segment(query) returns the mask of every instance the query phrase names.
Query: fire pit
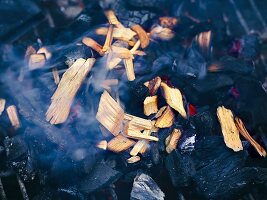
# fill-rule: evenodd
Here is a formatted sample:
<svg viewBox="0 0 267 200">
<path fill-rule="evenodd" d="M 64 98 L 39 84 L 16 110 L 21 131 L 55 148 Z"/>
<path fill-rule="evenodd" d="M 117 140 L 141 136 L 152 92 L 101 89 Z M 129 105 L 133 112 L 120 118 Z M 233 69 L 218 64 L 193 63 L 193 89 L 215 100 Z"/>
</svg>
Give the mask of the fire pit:
<svg viewBox="0 0 267 200">
<path fill-rule="evenodd" d="M 267 108 L 266 25 L 267 21 L 264 11 L 267 7 L 267 3 L 251 0 L 227 0 L 220 2 L 208 0 L 180 0 L 176 1 L 164 0 L 99 0 L 38 0 L 16 1 L 0 1 L 1 72 L 0 109 L 0 199 L 47 200 L 61 199 L 82 200 L 118 200 L 123 199 L 148 200 L 177 199 L 181 200 L 202 199 L 224 199 L 257 200 L 266 199 L 267 179 L 267 162 L 266 158 L 267 138 Z"/>
</svg>

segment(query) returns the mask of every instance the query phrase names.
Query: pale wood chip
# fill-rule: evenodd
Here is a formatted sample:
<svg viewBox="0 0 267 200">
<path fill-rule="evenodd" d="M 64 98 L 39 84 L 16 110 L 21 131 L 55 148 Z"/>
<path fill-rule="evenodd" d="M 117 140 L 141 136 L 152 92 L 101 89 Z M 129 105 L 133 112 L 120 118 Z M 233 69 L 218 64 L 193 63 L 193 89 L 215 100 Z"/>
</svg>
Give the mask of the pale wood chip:
<svg viewBox="0 0 267 200">
<path fill-rule="evenodd" d="M 161 87 L 162 87 L 165 99 L 168 105 L 172 107 L 172 108 L 180 113 L 182 117 L 186 119 L 187 117 L 186 111 L 185 111 L 183 103 L 182 95 L 179 89 L 175 88 L 173 88 L 169 87 L 166 83 L 162 82 L 161 83 Z"/>
<path fill-rule="evenodd" d="M 148 96 L 150 97 L 146 97 L 146 99 L 144 101 L 144 113 L 147 117 L 148 116 L 150 115 L 158 112 L 158 104 L 157 106 L 158 101 L 157 96 Z"/>
<path fill-rule="evenodd" d="M 116 153 L 118 153 L 124 151 L 128 149 L 135 144 L 135 141 L 129 139 L 121 135 L 117 135 L 117 136 L 113 138 L 113 139 L 108 142 L 107 149 Z"/>
<path fill-rule="evenodd" d="M 131 58 L 127 59 L 124 59 L 124 61 L 123 59 L 126 71 L 126 74 L 129 81 L 134 81 L 135 79 L 134 67 L 133 63 L 133 59 Z"/>
<path fill-rule="evenodd" d="M 51 98 L 51 103 L 46 113 L 46 120 L 50 122 L 52 124 L 59 124 L 65 122 L 69 114 L 71 106 L 76 94 L 83 82 L 95 62 L 95 58 L 90 58 L 86 60 L 81 58 L 76 60 L 74 64 L 69 68 L 66 71 L 63 75 L 61 80 L 59 83 L 57 88 L 55 92 Z"/>
<path fill-rule="evenodd" d="M 82 43 L 91 48 L 97 52 L 102 56 L 104 55 L 104 53 L 102 49 L 103 47 L 101 45 L 91 38 L 87 37 L 85 37 L 82 39 Z"/>
<path fill-rule="evenodd" d="M 106 140 L 102 140 L 98 142 L 96 146 L 97 148 L 105 150 L 107 149 L 108 144 Z"/>
<path fill-rule="evenodd" d="M 108 29 L 107 35 L 106 38 L 104 45 L 102 49 L 103 52 L 106 52 L 111 46 L 113 38 L 113 25 L 110 25 Z"/>
<path fill-rule="evenodd" d="M 148 46 L 150 41 L 148 35 L 145 31 L 141 26 L 136 24 L 136 25 L 131 26 L 131 29 L 135 32 L 136 32 L 140 41 L 141 45 L 141 46 L 143 49 L 147 47 Z"/>
<path fill-rule="evenodd" d="M 118 28 L 124 28 L 124 26 L 120 23 L 115 14 L 114 11 L 110 10 L 104 12 L 109 22 L 109 23 L 114 25 Z"/>
<path fill-rule="evenodd" d="M 25 54 L 25 58 L 28 62 L 28 60 L 30 56 L 30 55 L 35 54 L 36 54 L 36 51 L 34 47 L 32 46 L 28 46 L 26 51 Z"/>
<path fill-rule="evenodd" d="M 131 157 L 132 156 L 136 156 L 139 152 L 141 152 L 142 149 L 148 145 L 148 141 L 146 140 L 139 140 L 134 146 L 130 152 Z M 151 133 L 151 131 L 149 130 L 144 130 L 142 134 L 145 135 L 150 135 Z"/>
<path fill-rule="evenodd" d="M 4 111 L 5 107 L 6 100 L 1 98 L 0 101 L 0 117 L 2 113 Z"/>
<path fill-rule="evenodd" d="M 44 54 L 31 54 L 29 57 L 29 59 L 28 66 L 30 70 L 33 70 L 41 68 L 45 65 L 46 59 Z"/>
<path fill-rule="evenodd" d="M 46 59 L 47 60 L 48 60 L 52 57 L 52 53 L 45 47 L 41 47 L 37 52 L 37 54 L 44 54 Z"/>
<path fill-rule="evenodd" d="M 247 140 L 251 143 L 251 144 L 257 151 L 261 156 L 266 157 L 266 152 L 264 148 L 254 140 L 248 132 L 245 126 L 242 121 L 242 120 L 237 117 L 235 119 L 235 123 L 238 129 L 240 134 Z"/>
<path fill-rule="evenodd" d="M 221 127 L 221 128 L 226 146 L 234 150 L 234 151 L 238 151 L 243 150 L 243 147 L 239 136 L 239 132 L 236 126 L 233 118 L 233 114 L 231 110 L 227 109 L 223 106 L 221 106 L 217 108 L 217 114 Z"/>
<path fill-rule="evenodd" d="M 10 106 L 8 106 L 6 110 L 10 121 L 12 125 L 14 128 L 15 129 L 21 128 L 20 127 L 20 122 L 19 120 L 17 111 L 16 106 L 12 105 Z"/>
<path fill-rule="evenodd" d="M 142 134 L 143 133 L 135 129 L 132 129 L 128 127 L 125 132 L 126 136 L 127 137 L 139 140 L 143 140 L 142 139 L 150 141 L 159 141 L 159 138 L 153 136 L 149 136 Z"/>
<path fill-rule="evenodd" d="M 128 159 L 127 160 L 127 161 L 129 164 L 138 162 L 139 160 L 140 162 L 140 157 L 138 156 L 133 156 Z"/>
<path fill-rule="evenodd" d="M 112 53 L 114 57 L 117 57 L 123 59 L 131 59 L 129 58 L 133 59 L 134 58 L 132 53 L 131 53 L 129 49 L 122 47 L 114 46 L 114 44 L 111 48 L 111 52 L 109 53 Z"/>
<path fill-rule="evenodd" d="M 53 76 L 55 84 L 58 85 L 60 81 L 59 73 L 58 72 L 57 68 L 53 68 L 52 71 Z"/>
<path fill-rule="evenodd" d="M 146 130 L 151 130 L 153 128 L 154 124 L 154 122 L 150 120 L 145 119 L 131 115 L 127 114 L 125 116 L 124 114 L 124 119 L 129 120 L 129 125 L 132 127 L 136 127 L 134 128 L 141 130 L 139 131 L 143 130 L 148 129 Z"/>
<path fill-rule="evenodd" d="M 123 41 L 127 41 L 127 42 L 133 38 L 136 34 L 136 33 L 129 28 L 116 28 L 116 26 L 113 30 L 113 38 L 118 39 Z M 101 35 L 107 35 L 108 31 L 108 28 L 104 27 L 103 27 L 96 29 L 96 34 Z"/>
<path fill-rule="evenodd" d="M 181 132 L 179 129 L 174 129 L 168 139 L 166 137 L 166 143 L 167 143 L 166 147 L 166 151 L 167 153 L 171 153 L 172 151 L 176 149 L 177 144 L 180 138 L 182 133 Z"/>
<path fill-rule="evenodd" d="M 109 95 L 107 91 L 106 92 L 105 90 L 100 99 L 98 110 L 98 111 L 96 115 L 96 119 L 108 130 L 115 136 L 119 134 L 119 133 L 122 129 L 122 124 L 124 117 L 124 112 L 123 110 L 117 102 Z"/>
<path fill-rule="evenodd" d="M 163 113 L 162 114 L 159 118 L 157 118 L 155 125 L 156 127 L 160 128 L 164 128 L 171 127 L 173 125 L 174 121 L 174 114 L 170 106 L 167 106 Z"/>
</svg>

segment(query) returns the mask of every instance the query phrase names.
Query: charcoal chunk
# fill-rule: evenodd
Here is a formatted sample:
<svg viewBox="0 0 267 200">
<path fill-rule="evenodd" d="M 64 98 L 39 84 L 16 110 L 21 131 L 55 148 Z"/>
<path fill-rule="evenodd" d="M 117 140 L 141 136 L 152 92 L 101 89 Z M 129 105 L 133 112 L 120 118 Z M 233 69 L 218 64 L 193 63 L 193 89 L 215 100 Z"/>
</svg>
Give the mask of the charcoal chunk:
<svg viewBox="0 0 267 200">
<path fill-rule="evenodd" d="M 122 175 L 120 171 L 115 170 L 109 166 L 106 162 L 102 161 L 100 162 L 98 162 L 92 170 L 90 174 L 83 179 L 80 184 L 80 187 L 79 187 L 82 192 L 87 194 L 92 192 L 98 189 L 105 187 L 114 182 Z"/>
<path fill-rule="evenodd" d="M 211 199 L 232 198 L 239 192 L 243 189 L 250 186 L 250 184 L 260 183 L 267 180 L 267 168 L 247 167 L 245 165 L 247 155 L 244 151 L 238 152 L 234 152 L 230 149 L 226 147 L 223 141 L 223 137 L 217 137 L 211 136 L 203 139 L 196 143 L 195 151 L 193 152 L 192 157 L 196 167 L 196 173 L 194 177 L 194 180 L 201 192 L 206 198 Z"/>
<path fill-rule="evenodd" d="M 243 58 L 248 59 L 252 59 L 256 58 L 256 57 L 259 53 L 260 48 L 259 39 L 257 35 L 255 34 L 251 34 L 243 36 L 241 40 L 242 44 L 242 48 L 240 53 L 240 57 Z"/>
<path fill-rule="evenodd" d="M 194 175 L 196 171 L 195 170 L 194 164 L 191 159 L 189 155 L 185 154 L 181 154 L 178 150 L 176 150 L 171 153 L 171 154 L 167 156 L 165 162 L 166 168 L 169 174 L 170 180 L 171 178 L 172 184 L 176 187 L 181 187 L 188 186 L 191 182 Z"/>
<path fill-rule="evenodd" d="M 149 176 L 145 174 L 141 174 L 136 176 L 134 181 L 133 186 L 131 193 L 131 200 L 163 200 L 165 196 L 165 195 L 161 190 L 153 179 Z"/>
</svg>

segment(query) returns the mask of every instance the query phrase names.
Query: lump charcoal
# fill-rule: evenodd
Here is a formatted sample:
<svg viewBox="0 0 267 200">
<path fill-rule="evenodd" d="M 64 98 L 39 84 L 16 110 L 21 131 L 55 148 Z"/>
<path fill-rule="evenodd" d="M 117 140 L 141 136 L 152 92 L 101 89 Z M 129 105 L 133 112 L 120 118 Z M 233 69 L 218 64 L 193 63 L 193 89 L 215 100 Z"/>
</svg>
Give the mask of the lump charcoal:
<svg viewBox="0 0 267 200">
<path fill-rule="evenodd" d="M 218 61 L 211 64 L 219 67 L 219 70 L 217 71 L 224 72 L 233 72 L 239 74 L 251 74 L 254 70 L 255 68 L 253 63 L 249 61 L 245 61 L 244 59 L 231 57 L 232 56 L 224 56 Z M 209 66 L 208 67 L 209 69 Z"/>
<path fill-rule="evenodd" d="M 163 200 L 165 196 L 165 195 L 161 190 L 153 179 L 149 176 L 145 174 L 140 174 L 135 177 L 132 190 L 131 193 L 131 200 Z"/>
<path fill-rule="evenodd" d="M 196 131 L 192 128 L 190 128 L 182 130 L 182 134 L 179 140 L 177 145 L 177 149 L 181 149 L 179 150 L 183 152 L 193 151 L 195 147 L 196 135 L 197 135 Z"/>
<path fill-rule="evenodd" d="M 197 133 L 197 138 L 201 138 L 205 136 L 210 136 L 215 135 L 218 130 L 218 124 L 216 116 L 210 109 L 202 111 L 201 112 L 199 108 L 198 110 L 198 113 L 191 118 L 193 124 L 195 125 Z"/>
<path fill-rule="evenodd" d="M 192 178 L 196 172 L 195 169 L 194 164 L 191 159 L 189 155 L 185 154 L 181 154 L 178 150 L 176 150 L 174 151 L 166 157 L 165 164 L 170 178 L 172 182 L 173 186 L 178 187 L 182 187 L 187 186 L 191 183 L 192 179 Z"/>
<path fill-rule="evenodd" d="M 190 48 L 185 54 L 184 56 L 185 57 L 180 60 L 179 59 L 174 62 L 173 67 L 174 71 L 179 74 L 185 76 L 189 76 L 198 77 L 200 78 L 205 76 L 206 74 L 206 64 L 205 60 L 201 54 L 194 48 Z"/>
<path fill-rule="evenodd" d="M 20 135 L 10 138 L 6 138 L 4 142 L 7 156 L 7 159 L 11 161 L 20 160 L 22 157 L 22 159 L 26 157 L 28 152 L 28 148 L 27 145 L 24 140 L 21 136 L 22 135 Z"/>
<path fill-rule="evenodd" d="M 202 94 L 225 87 L 229 87 L 229 86 L 233 85 L 233 81 L 229 76 L 222 74 L 209 74 L 203 79 L 196 79 L 190 82 L 192 88 L 193 87 L 197 92 L 202 93 Z"/>
<path fill-rule="evenodd" d="M 241 44 L 242 46 L 241 51 L 239 55 L 241 58 L 248 59 L 255 59 L 259 54 L 260 48 L 260 44 L 258 36 L 255 34 L 248 34 L 250 35 L 246 35 L 241 38 Z"/>
<path fill-rule="evenodd" d="M 88 194 L 96 190 L 107 186 L 113 183 L 122 175 L 120 171 L 115 170 L 109 166 L 106 162 L 102 161 L 97 163 L 96 164 L 89 175 L 83 178 L 84 179 L 80 182 L 79 187 L 82 192 Z"/>
</svg>

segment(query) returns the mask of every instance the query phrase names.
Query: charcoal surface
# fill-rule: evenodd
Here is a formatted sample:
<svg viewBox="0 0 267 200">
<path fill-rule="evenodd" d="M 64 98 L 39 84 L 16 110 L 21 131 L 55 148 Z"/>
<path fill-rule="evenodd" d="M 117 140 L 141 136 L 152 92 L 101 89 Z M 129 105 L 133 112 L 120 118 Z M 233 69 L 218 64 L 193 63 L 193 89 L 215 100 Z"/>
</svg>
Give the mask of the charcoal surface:
<svg viewBox="0 0 267 200">
<path fill-rule="evenodd" d="M 192 158 L 196 168 L 196 173 L 194 177 L 194 180 L 204 196 L 209 199 L 218 198 L 232 198 L 251 184 L 260 183 L 266 181 L 267 175 L 267 170 L 263 168 L 253 167 L 246 167 L 245 163 L 247 155 L 244 151 L 238 152 L 234 152 L 230 149 L 225 146 L 222 137 L 210 136 L 212 137 L 207 137 L 201 140 L 196 143 L 195 150 L 192 154 Z"/>
<path fill-rule="evenodd" d="M 105 162 L 103 161 L 101 161 L 97 163 L 96 164 L 89 175 L 83 178 L 83 181 L 79 184 L 79 188 L 83 193 L 88 194 L 96 190 L 107 186 L 116 181 L 122 174 L 122 173 L 116 170 L 115 170 L 111 167 Z"/>
<path fill-rule="evenodd" d="M 163 200 L 165 196 L 165 195 L 161 190 L 153 179 L 149 176 L 145 174 L 140 174 L 135 177 L 132 190 L 131 193 L 131 200 Z"/>
<path fill-rule="evenodd" d="M 186 154 L 182 154 L 177 150 L 174 151 L 166 157 L 165 163 L 168 173 L 173 185 L 176 187 L 183 187 L 190 186 L 188 185 L 192 182 L 192 178 L 196 172 L 195 171 L 194 163 L 192 161 L 190 157 Z"/>
</svg>

